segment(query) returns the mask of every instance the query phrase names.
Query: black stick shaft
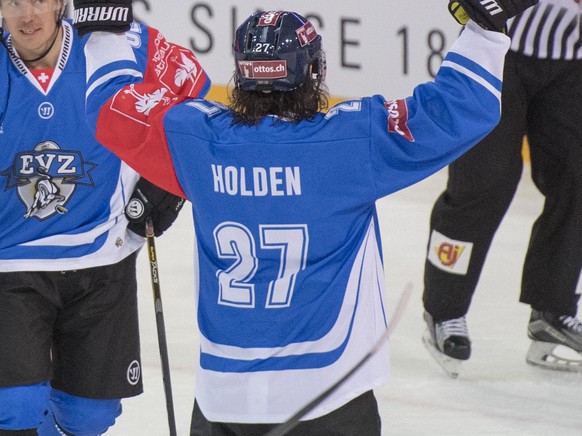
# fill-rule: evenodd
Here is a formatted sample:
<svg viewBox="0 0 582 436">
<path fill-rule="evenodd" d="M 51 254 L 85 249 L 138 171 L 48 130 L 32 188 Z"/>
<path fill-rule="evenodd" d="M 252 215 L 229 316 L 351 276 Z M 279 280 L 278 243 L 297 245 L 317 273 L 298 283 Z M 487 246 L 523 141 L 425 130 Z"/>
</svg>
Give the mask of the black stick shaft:
<svg viewBox="0 0 582 436">
<path fill-rule="evenodd" d="M 169 356 L 167 344 L 161 294 L 157 256 L 155 245 L 155 236 L 153 222 L 151 218 L 146 219 L 146 234 L 148 255 L 153 293 L 156 319 L 157 332 L 163 379 L 170 436 L 176 436 L 177 434 L 174 408 L 171 381 L 170 373 Z"/>
</svg>

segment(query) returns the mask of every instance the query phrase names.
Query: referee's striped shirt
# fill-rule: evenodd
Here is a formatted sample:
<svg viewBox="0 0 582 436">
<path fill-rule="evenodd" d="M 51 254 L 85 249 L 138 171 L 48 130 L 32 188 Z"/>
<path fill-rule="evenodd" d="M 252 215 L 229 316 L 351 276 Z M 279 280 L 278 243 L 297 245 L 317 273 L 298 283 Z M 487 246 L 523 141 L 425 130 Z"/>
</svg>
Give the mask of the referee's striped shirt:
<svg viewBox="0 0 582 436">
<path fill-rule="evenodd" d="M 578 0 L 540 0 L 536 6 L 528 9 L 520 15 L 508 21 L 508 34 L 512 39 L 511 50 L 528 56 L 545 59 L 558 59 L 565 60 L 582 59 L 582 22 L 580 14 L 582 13 L 582 3 Z"/>
</svg>

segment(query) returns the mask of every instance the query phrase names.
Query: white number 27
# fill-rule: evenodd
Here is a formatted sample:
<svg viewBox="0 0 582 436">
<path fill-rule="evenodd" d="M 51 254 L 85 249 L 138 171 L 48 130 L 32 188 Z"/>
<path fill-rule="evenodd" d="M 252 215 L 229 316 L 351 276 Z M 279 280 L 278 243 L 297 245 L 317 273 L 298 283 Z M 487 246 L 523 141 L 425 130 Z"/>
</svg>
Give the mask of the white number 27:
<svg viewBox="0 0 582 436">
<path fill-rule="evenodd" d="M 233 262 L 229 268 L 217 271 L 219 286 L 218 304 L 246 308 L 255 308 L 255 287 L 252 280 L 259 266 L 256 251 L 254 237 L 247 227 L 239 223 L 231 222 L 223 222 L 214 229 L 214 237 L 218 256 L 222 259 L 232 259 Z M 282 308 L 290 306 L 295 285 L 296 275 L 305 268 L 308 248 L 308 232 L 307 225 L 259 225 L 260 249 L 271 249 L 280 251 L 279 271 L 277 277 L 269 282 L 268 294 L 265 304 L 265 308 Z"/>
</svg>

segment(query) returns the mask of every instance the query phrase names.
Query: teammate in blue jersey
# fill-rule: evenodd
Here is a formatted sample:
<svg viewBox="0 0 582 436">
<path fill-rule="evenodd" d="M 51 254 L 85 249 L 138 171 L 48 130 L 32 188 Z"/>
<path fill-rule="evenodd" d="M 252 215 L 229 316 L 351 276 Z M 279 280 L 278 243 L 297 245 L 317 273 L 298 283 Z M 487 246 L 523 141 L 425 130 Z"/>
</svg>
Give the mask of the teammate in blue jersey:
<svg viewBox="0 0 582 436">
<path fill-rule="evenodd" d="M 96 435 L 105 432 L 121 412 L 120 399 L 142 393 L 136 293 L 135 259 L 145 239 L 129 231 L 124 209 L 139 178 L 138 174 L 97 142 L 85 121 L 86 72 L 83 41 L 76 35 L 70 22 L 62 19 L 67 0 L 0 0 L 0 9 L 7 31 L 0 52 L 0 238 L 0 435 Z M 168 45 L 154 29 L 135 24 L 127 37 L 138 60 L 137 69 L 146 76 L 195 96 L 203 95 L 207 87 L 206 76 L 199 67 L 192 76 L 181 75 L 182 83 L 174 83 L 175 67 L 160 51 L 196 67 L 196 59 L 189 51 Z M 158 234 L 168 226 L 176 212 L 161 210 L 156 222 Z M 140 181 L 141 189 L 165 202 L 164 197 Z"/>
<path fill-rule="evenodd" d="M 286 419 L 348 372 L 377 342 L 387 328 L 381 243 L 375 201 L 437 172 L 485 136 L 499 121 L 503 63 L 510 41 L 502 32 L 507 17 L 535 4 L 535 0 L 501 1 L 495 11 L 475 0 L 464 0 L 472 20 L 451 48 L 434 82 L 417 86 L 412 97 L 390 101 L 379 95 L 344 102 L 321 114 L 327 100 L 324 82 L 326 67 L 321 38 L 312 24 L 299 14 L 287 11 L 255 12 L 237 29 L 233 46 L 236 63 L 231 107 L 199 99 L 188 99 L 141 79 L 131 49 L 123 36 L 105 32 L 92 32 L 86 47 L 88 67 L 88 120 L 100 141 L 155 184 L 192 202 L 199 273 L 197 298 L 200 351 L 191 435 L 262 435 Z M 388 379 L 388 347 L 385 343 L 364 366 L 323 401 L 310 409 L 290 435 L 379 435 L 381 424 L 373 389 Z M 92 22 L 87 12 L 97 4 L 104 8 L 112 7 L 109 1 L 75 0 L 78 30 L 83 34 L 95 30 L 113 30 L 121 23 Z M 117 0 L 116 7 L 130 8 L 130 0 Z M 147 104 L 147 116 L 141 109 Z"/>
</svg>

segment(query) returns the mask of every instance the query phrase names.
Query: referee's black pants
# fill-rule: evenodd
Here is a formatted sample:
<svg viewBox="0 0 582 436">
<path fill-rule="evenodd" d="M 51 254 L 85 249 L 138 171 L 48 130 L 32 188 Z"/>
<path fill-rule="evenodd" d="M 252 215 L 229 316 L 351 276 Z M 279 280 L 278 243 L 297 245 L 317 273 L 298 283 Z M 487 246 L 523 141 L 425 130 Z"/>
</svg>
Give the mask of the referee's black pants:
<svg viewBox="0 0 582 436">
<path fill-rule="evenodd" d="M 465 274 L 453 274 L 426 260 L 424 278 L 425 286 L 423 299 L 425 308 L 437 320 L 459 318 L 467 313 L 493 237 L 511 202 L 522 174 L 522 137 L 526 133 L 530 146 L 533 181 L 545 198 L 543 210 L 534 224 L 523 268 L 520 301 L 537 310 L 576 315 L 578 297 L 575 292 L 582 265 L 582 61 L 541 60 L 509 52 L 506 58 L 502 99 L 502 115 L 500 123 L 485 139 L 449 166 L 449 177 L 446 189 L 437 200 L 431 215 L 430 228 L 449 238 L 474 244 Z"/>
</svg>

